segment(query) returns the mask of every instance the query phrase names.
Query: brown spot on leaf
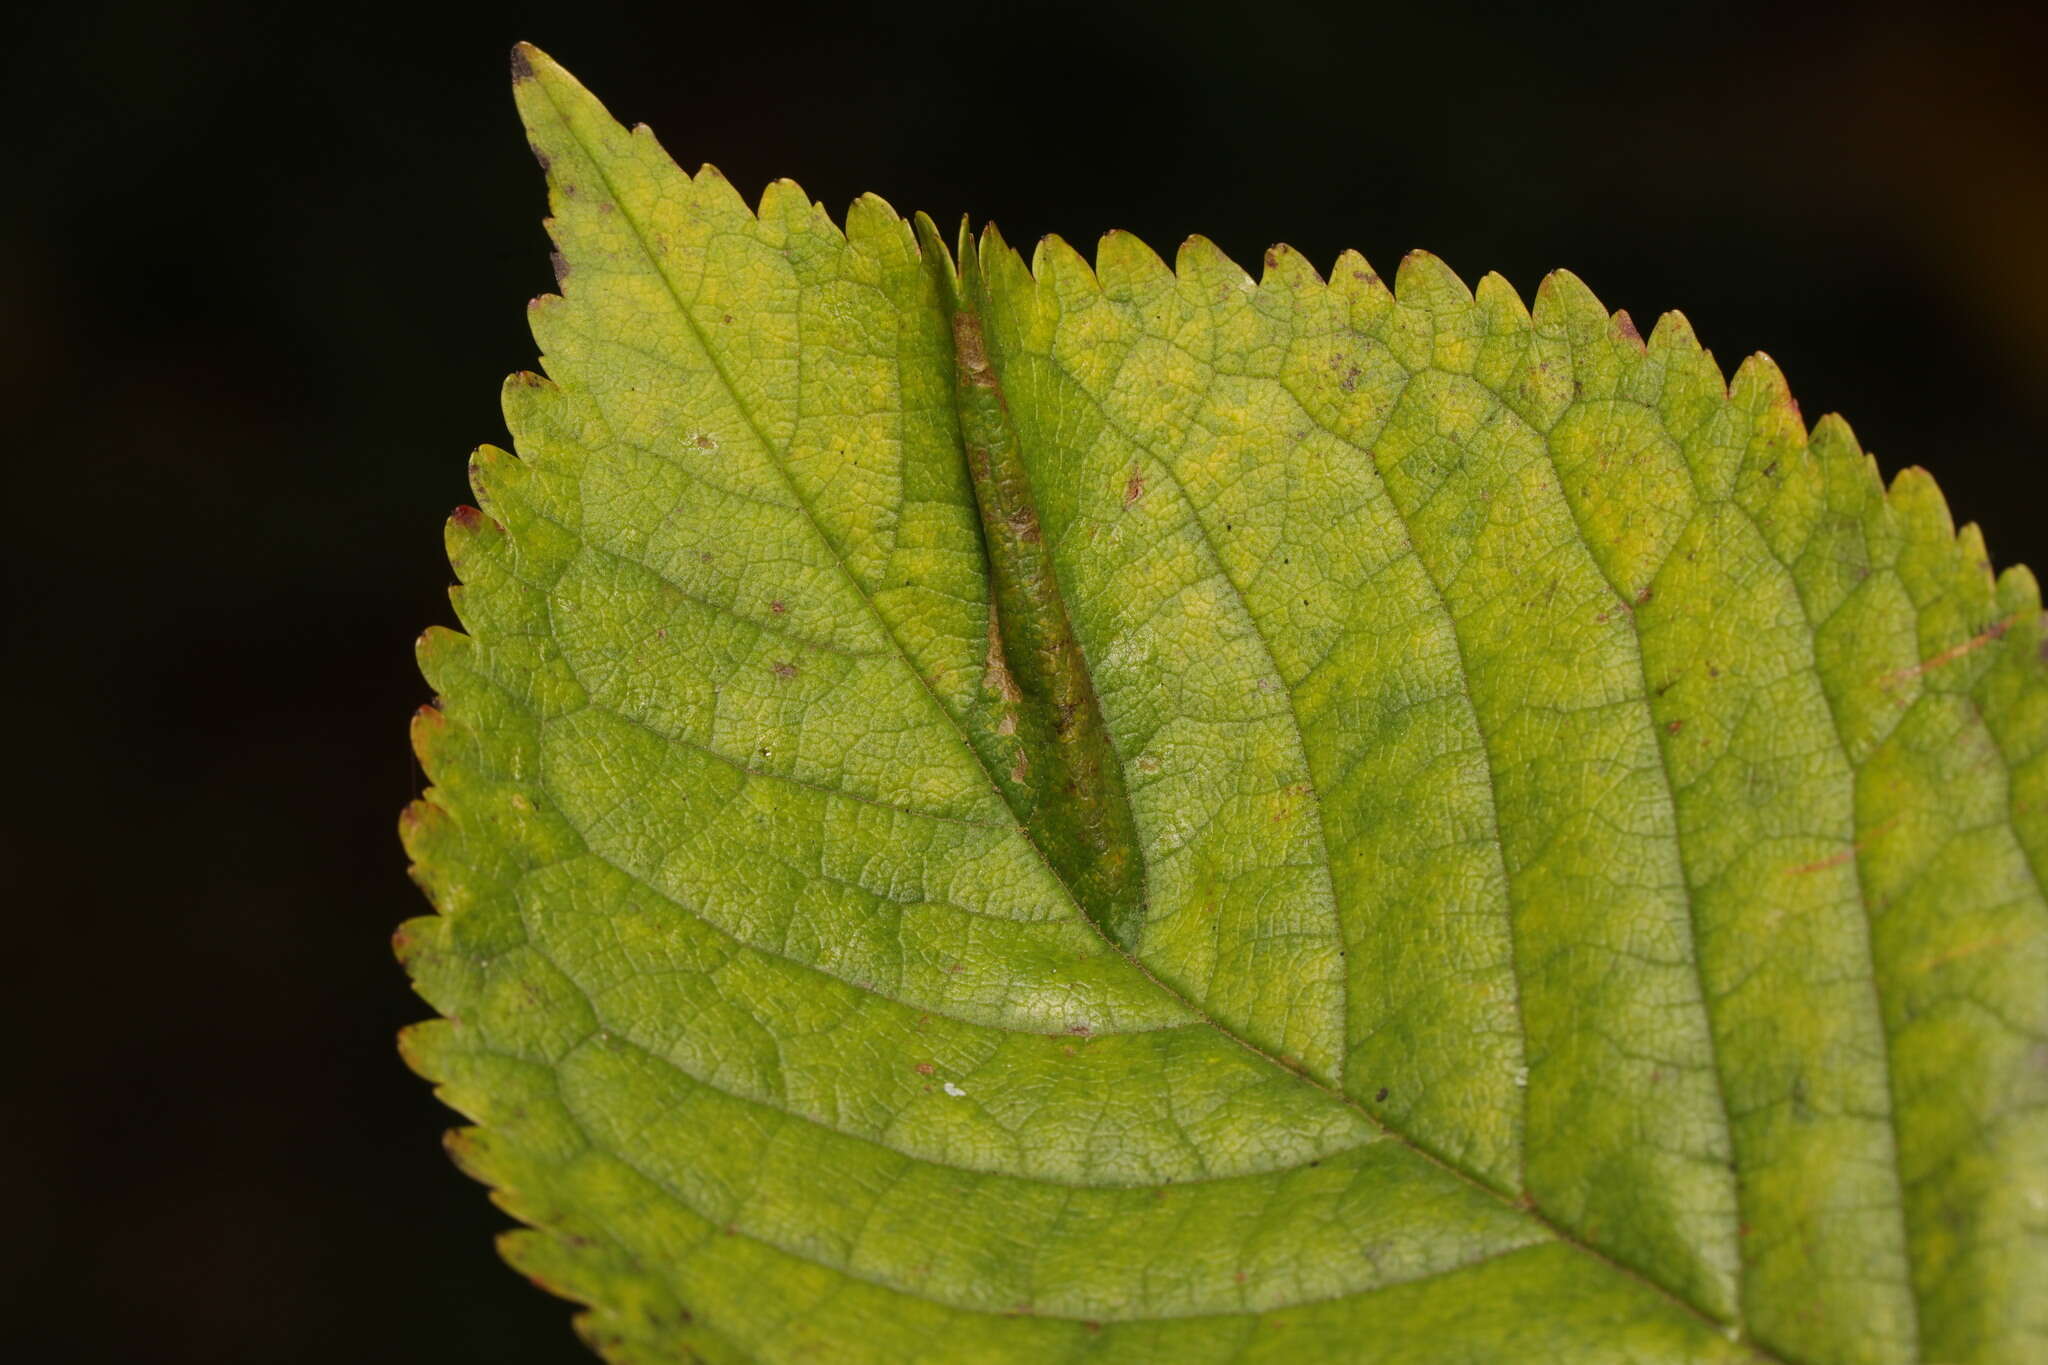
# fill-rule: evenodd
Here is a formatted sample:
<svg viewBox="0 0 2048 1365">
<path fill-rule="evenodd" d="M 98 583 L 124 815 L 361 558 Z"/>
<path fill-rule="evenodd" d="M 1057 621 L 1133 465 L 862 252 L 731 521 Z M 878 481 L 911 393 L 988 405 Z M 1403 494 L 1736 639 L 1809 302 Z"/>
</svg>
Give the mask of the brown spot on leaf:
<svg viewBox="0 0 2048 1365">
<path fill-rule="evenodd" d="M 1683 719 L 1672 719 L 1667 726 L 1667 732 L 1673 735 L 1679 734 L 1683 726 Z"/>
<path fill-rule="evenodd" d="M 1138 469 L 1134 466 L 1129 475 L 1123 491 L 1123 506 L 1127 509 L 1143 496 L 1145 489 L 1145 484 Z"/>
<path fill-rule="evenodd" d="M 1022 695 L 1009 669 L 1001 638 L 998 613 L 992 601 L 989 611 L 987 627 L 987 647 L 983 687 L 1007 706 L 1014 706 L 1021 701 Z M 1012 733 L 1015 728 L 1014 718 L 1008 717 L 1010 729 L 1001 733 Z"/>
<path fill-rule="evenodd" d="M 933 1063 L 927 1061 L 918 1063 L 914 1068 L 917 1073 L 924 1076 L 930 1076 L 934 1074 L 935 1068 Z"/>
<path fill-rule="evenodd" d="M 771 602 L 769 608 L 771 613 L 779 615 L 786 614 L 788 609 L 784 603 L 779 599 Z"/>
<path fill-rule="evenodd" d="M 777 661 L 771 667 L 771 671 L 778 679 L 787 680 L 796 676 L 799 671 L 795 665 L 786 661 Z"/>
<path fill-rule="evenodd" d="M 1389 1092 L 1388 1087 L 1381 1087 L 1377 1089 L 1374 1097 L 1376 1102 L 1383 1102 L 1387 1099 Z"/>
</svg>

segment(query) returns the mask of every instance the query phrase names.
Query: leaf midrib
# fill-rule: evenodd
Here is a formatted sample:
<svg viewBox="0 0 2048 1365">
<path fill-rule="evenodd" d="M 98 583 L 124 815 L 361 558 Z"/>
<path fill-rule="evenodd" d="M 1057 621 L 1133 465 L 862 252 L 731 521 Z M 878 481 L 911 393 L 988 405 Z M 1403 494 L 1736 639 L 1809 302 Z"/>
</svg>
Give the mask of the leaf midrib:
<svg viewBox="0 0 2048 1365">
<path fill-rule="evenodd" d="M 1650 1290 L 1722 1333 L 1730 1324 L 1562 1227 L 1535 1207 L 1511 1197 L 1444 1160 L 1342 1092 L 1298 1070 L 1224 1024 L 1112 940 L 1085 911 L 1063 875 L 1024 825 L 1018 831 L 1062 890 L 1073 912 L 1103 943 L 1155 987 L 1223 1037 L 1354 1113 L 1414 1154 L 1505 1207 L 1513 1209 L 1543 1226 L 1558 1242 L 1588 1256 L 1603 1267 Z M 618 212 L 737 411 L 840 572 L 936 708 L 946 716 L 961 745 L 982 772 L 992 793 L 1001 801 L 1001 790 L 963 727 L 925 677 L 796 486 L 771 439 L 653 247 L 639 219 L 622 200 L 601 159 L 585 141 L 549 90 L 542 90 L 563 127 L 595 171 Z M 1747 1347 L 1767 1361 L 1792 1364 L 1750 1339 Z"/>
</svg>

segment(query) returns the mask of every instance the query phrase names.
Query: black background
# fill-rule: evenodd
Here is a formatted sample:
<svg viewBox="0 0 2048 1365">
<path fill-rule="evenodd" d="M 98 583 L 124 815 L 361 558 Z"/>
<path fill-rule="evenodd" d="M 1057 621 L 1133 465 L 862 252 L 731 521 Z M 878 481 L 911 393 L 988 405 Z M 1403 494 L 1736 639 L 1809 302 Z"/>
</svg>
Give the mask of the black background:
<svg viewBox="0 0 2048 1365">
<path fill-rule="evenodd" d="M 0 365 L 4 378 L 5 774 L 6 1085 L 0 1116 L 0 1285 L 19 1298 L 0 1334 L 28 1336 L 35 1358 L 138 1361 L 577 1360 L 564 1308 L 497 1263 L 488 1239 L 506 1221 L 437 1151 L 449 1116 L 395 1058 L 393 1032 L 420 1015 L 385 940 L 422 903 L 405 879 L 394 817 L 420 783 L 403 730 L 427 692 L 410 659 L 417 630 L 450 617 L 439 531 L 474 443 L 504 439 L 495 398 L 503 374 L 533 364 L 522 304 L 550 286 L 541 187 L 511 113 L 505 50 L 529 37 L 689 165 L 714 160 L 747 195 L 788 174 L 835 211 L 870 188 L 902 208 L 997 219 L 1013 241 L 1131 228 L 1165 251 L 1199 229 L 1247 264 L 1282 238 L 1322 265 L 1353 245 L 1385 271 L 1422 244 L 1471 279 L 1498 268 L 1525 293 L 1561 264 L 1643 324 L 1680 305 L 1727 368 L 1758 347 L 1782 362 L 1808 415 L 1845 410 L 1888 474 L 1911 462 L 1935 469 L 1959 519 L 1983 523 L 1997 564 L 2048 561 L 2039 512 L 2048 406 L 2048 108 L 2039 79 L 2048 26 L 2017 11 L 1881 6 L 1840 14 L 1644 4 L 1554 4 L 1501 14 L 1446 0 L 1407 6 L 848 6 L 812 13 L 785 4 L 281 7 L 74 2 L 36 11 L 9 32 Z"/>
</svg>

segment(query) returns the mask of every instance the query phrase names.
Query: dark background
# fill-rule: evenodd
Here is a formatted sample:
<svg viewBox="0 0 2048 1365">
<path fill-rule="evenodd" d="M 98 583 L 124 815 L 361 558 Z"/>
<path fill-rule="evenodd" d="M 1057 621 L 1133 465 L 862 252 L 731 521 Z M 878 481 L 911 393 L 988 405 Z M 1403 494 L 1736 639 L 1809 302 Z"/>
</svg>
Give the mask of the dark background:
<svg viewBox="0 0 2048 1365">
<path fill-rule="evenodd" d="M 1681 304 L 1725 366 L 1768 347 L 1811 416 L 1843 409 L 1888 473 L 1915 462 L 1936 470 L 1959 519 L 1983 523 L 1997 564 L 2048 561 L 2040 510 L 2048 405 L 2047 24 L 1957 5 L 1821 13 L 1635 4 L 1552 4 L 1500 15 L 1446 0 L 1407 5 L 962 6 L 942 0 L 811 14 L 785 5 L 347 5 L 259 10 L 79 0 L 39 10 L 9 32 L 0 316 L 7 790 L 17 799 L 2 832 L 8 1057 L 0 1123 L 0 1286 L 18 1299 L 0 1331 L 44 1359 L 164 1361 L 577 1360 L 566 1310 L 496 1262 L 489 1237 L 506 1222 L 437 1150 L 450 1116 L 396 1060 L 393 1032 L 424 1013 L 388 953 L 389 930 L 423 905 L 405 879 L 394 817 L 420 783 L 403 731 L 427 691 L 410 660 L 416 631 L 449 615 L 440 533 L 474 443 L 504 439 L 495 399 L 502 375 L 533 363 L 522 304 L 550 286 L 541 187 L 511 113 L 504 56 L 514 38 L 535 40 L 688 165 L 713 159 L 746 194 L 789 174 L 835 211 L 869 188 L 906 210 L 997 218 L 1013 241 L 1129 227 L 1164 250 L 1200 229 L 1245 263 L 1282 238 L 1322 265 L 1353 245 L 1384 270 L 1423 244 L 1472 279 L 1498 268 L 1527 295 L 1548 268 L 1566 264 L 1643 324 Z"/>
</svg>

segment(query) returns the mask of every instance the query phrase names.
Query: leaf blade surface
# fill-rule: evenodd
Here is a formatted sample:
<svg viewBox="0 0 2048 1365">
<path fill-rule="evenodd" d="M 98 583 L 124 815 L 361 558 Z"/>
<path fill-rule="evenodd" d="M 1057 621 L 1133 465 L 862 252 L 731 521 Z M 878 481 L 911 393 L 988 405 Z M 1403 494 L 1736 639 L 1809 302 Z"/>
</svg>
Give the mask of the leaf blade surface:
<svg viewBox="0 0 2048 1365">
<path fill-rule="evenodd" d="M 1411 256 L 1393 289 L 1350 255 L 1325 280 L 1280 248 L 1257 282 L 1199 241 L 1170 270 L 1129 237 L 1106 238 L 1093 266 L 1050 240 L 1029 268 L 992 234 L 980 242 L 990 356 L 1137 827 L 1144 918 L 1119 944 L 1096 929 L 1009 773 L 1019 751 L 960 423 L 946 266 L 878 199 L 857 203 L 843 231 L 785 181 L 750 213 L 713 170 L 690 177 L 532 52 L 516 90 L 549 179 L 564 291 L 533 306 L 548 376 L 514 379 L 505 406 L 522 458 L 479 452 L 480 503 L 449 527 L 465 635 L 430 631 L 421 661 L 444 702 L 415 725 L 433 791 L 407 815 L 407 841 L 442 915 L 405 926 L 400 951 L 444 1021 L 408 1034 L 408 1057 L 479 1123 L 457 1152 L 538 1233 L 512 1236 L 514 1262 L 594 1308 L 584 1329 L 617 1358 L 1074 1359 L 2021 1359 L 2041 1338 L 2043 1139 L 2048 733 L 2038 594 L 2023 570 L 1992 580 L 1924 477 L 1885 490 L 1838 420 L 1807 430 L 1768 361 L 1745 364 L 1730 388 L 1675 314 L 1645 342 L 1568 276 L 1547 280 L 1532 314 L 1493 276 L 1472 292 L 1433 259 Z"/>
</svg>

